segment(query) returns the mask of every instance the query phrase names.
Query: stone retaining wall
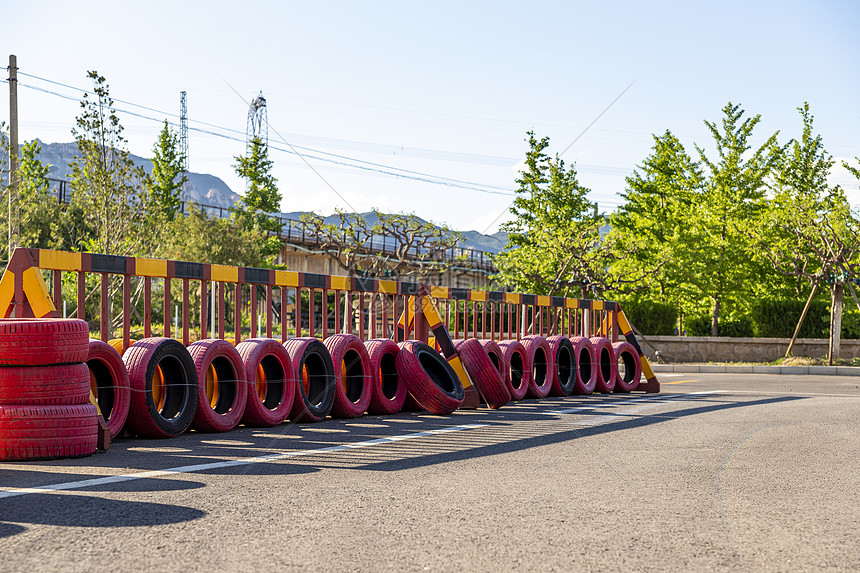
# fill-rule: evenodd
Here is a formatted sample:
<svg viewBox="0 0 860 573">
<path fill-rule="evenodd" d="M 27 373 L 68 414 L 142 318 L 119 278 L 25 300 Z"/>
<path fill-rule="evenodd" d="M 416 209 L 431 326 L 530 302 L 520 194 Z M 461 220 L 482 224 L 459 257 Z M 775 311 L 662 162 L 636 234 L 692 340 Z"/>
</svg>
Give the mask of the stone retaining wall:
<svg viewBox="0 0 860 573">
<path fill-rule="evenodd" d="M 657 363 L 746 362 L 769 362 L 783 357 L 791 338 L 750 338 L 704 337 L 648 336 L 639 338 L 640 345 L 650 361 Z M 791 352 L 795 356 L 826 357 L 828 350 L 828 339 L 797 339 Z M 860 340 L 842 340 L 840 358 L 847 359 L 860 357 Z M 658 349 L 660 353 L 659 358 L 655 356 Z"/>
</svg>

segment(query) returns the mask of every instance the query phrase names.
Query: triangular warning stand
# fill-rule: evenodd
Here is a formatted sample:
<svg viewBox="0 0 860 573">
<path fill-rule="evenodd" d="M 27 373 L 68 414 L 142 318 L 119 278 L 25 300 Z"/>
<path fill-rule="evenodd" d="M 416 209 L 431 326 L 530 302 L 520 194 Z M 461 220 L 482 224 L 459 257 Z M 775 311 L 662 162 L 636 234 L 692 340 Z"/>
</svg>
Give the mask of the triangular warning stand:
<svg viewBox="0 0 860 573">
<path fill-rule="evenodd" d="M 17 248 L 14 252 L 0 282 L 0 307 L 3 318 L 55 318 L 59 316 L 37 264 L 30 250 Z"/>
<path fill-rule="evenodd" d="M 459 409 L 478 409 L 481 397 L 464 367 L 447 329 L 430 296 L 420 295 L 420 311 L 423 315 L 429 329 L 433 334 L 436 343 L 440 348 L 443 356 L 456 373 L 464 390 L 464 401 Z M 400 339 L 405 338 L 405 333 L 410 331 L 414 324 L 416 313 L 409 311 L 415 308 L 416 296 L 410 296 L 405 308 L 398 321 L 398 334 Z"/>
<path fill-rule="evenodd" d="M 646 379 L 645 383 L 639 383 L 638 390 L 648 393 L 660 393 L 660 384 L 650 364 L 637 340 L 630 324 L 619 304 L 616 309 L 617 322 L 626 340 L 635 348 L 639 355 L 643 375 Z"/>
</svg>

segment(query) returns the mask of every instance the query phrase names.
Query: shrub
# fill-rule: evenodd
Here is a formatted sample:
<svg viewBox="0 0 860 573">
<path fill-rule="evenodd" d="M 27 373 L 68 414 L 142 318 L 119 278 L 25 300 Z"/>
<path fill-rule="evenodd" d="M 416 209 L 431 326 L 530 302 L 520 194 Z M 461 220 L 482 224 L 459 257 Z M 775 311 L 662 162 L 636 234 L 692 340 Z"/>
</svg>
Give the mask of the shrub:
<svg viewBox="0 0 860 573">
<path fill-rule="evenodd" d="M 805 305 L 805 301 L 796 299 L 763 299 L 755 302 L 751 309 L 751 316 L 756 335 L 762 337 L 778 337 L 786 338 L 791 337 Z M 828 336 L 829 328 L 829 300 L 818 299 L 813 301 L 799 333 L 799 338 L 820 338 Z M 843 332 L 846 325 L 848 321 L 843 322 Z"/>
<path fill-rule="evenodd" d="M 645 335 L 674 335 L 677 323 L 677 309 L 671 304 L 649 300 L 629 300 L 620 302 L 623 311 L 628 320 L 635 326 L 638 331 Z"/>
<path fill-rule="evenodd" d="M 754 336 L 754 331 L 753 322 L 746 314 L 733 317 L 729 317 L 721 319 L 718 326 L 718 336 L 733 337 L 750 337 Z M 709 314 L 700 314 L 687 317 L 684 324 L 685 331 L 688 336 L 711 336 L 711 328 L 712 316 Z"/>
</svg>

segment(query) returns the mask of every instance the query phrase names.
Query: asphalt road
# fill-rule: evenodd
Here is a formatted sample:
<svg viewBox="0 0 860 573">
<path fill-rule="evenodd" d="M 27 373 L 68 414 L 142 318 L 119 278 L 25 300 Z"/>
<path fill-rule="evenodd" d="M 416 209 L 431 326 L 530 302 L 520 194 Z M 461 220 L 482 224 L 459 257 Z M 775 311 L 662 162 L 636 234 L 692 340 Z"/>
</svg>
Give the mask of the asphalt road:
<svg viewBox="0 0 860 573">
<path fill-rule="evenodd" d="M 715 374 L 662 374 L 663 393 L 527 400 L 496 411 L 480 410 L 439 417 L 414 413 L 210 434 L 190 433 L 170 441 L 118 439 L 109 452 L 77 460 L 0 464 L 0 571 L 308 571 L 693 570 L 860 570 L 860 378 Z"/>
</svg>

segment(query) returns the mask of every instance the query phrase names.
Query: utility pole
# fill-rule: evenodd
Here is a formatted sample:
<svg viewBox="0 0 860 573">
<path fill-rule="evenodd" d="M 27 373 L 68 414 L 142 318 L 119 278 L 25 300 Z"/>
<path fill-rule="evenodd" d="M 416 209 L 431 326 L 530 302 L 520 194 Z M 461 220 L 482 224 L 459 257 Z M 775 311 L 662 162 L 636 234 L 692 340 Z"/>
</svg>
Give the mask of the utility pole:
<svg viewBox="0 0 860 573">
<path fill-rule="evenodd" d="M 14 250 L 17 246 L 19 234 L 18 219 L 18 211 L 16 201 L 18 177 L 18 117 L 17 94 L 17 60 L 15 55 L 9 55 L 9 75 L 10 117 L 9 164 L 10 168 L 9 175 L 9 193 L 8 197 L 9 215 L 9 254 L 10 260 Z"/>
</svg>

